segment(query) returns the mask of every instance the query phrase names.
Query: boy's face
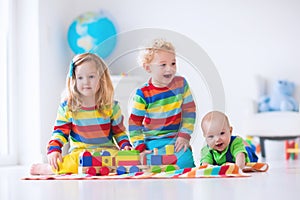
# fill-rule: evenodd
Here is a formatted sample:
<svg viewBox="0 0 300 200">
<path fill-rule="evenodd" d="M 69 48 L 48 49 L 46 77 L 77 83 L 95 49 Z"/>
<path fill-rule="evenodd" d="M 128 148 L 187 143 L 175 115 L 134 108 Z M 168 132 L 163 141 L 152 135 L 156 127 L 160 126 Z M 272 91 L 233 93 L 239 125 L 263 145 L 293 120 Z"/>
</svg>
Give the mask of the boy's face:
<svg viewBox="0 0 300 200">
<path fill-rule="evenodd" d="M 144 65 L 145 70 L 149 73 L 151 74 L 152 80 L 152 84 L 157 87 L 166 87 L 173 79 L 176 73 L 176 60 L 175 55 L 174 53 L 161 50 L 158 50 L 154 55 L 154 57 L 151 63 L 147 64 Z"/>
<path fill-rule="evenodd" d="M 99 75 L 97 72 L 97 70 L 95 62 L 91 61 L 87 62 L 85 62 L 79 65 L 75 68 L 76 82 L 76 86 L 78 91 L 79 91 L 83 98 L 87 98 L 94 99 L 96 93 L 99 89 Z"/>
<path fill-rule="evenodd" d="M 218 117 L 217 116 L 205 122 L 203 128 L 202 126 L 204 136 L 209 147 L 216 150 L 220 152 L 224 151 L 229 144 L 232 131 L 232 126 L 231 128 L 225 119 L 226 118 Z"/>
</svg>

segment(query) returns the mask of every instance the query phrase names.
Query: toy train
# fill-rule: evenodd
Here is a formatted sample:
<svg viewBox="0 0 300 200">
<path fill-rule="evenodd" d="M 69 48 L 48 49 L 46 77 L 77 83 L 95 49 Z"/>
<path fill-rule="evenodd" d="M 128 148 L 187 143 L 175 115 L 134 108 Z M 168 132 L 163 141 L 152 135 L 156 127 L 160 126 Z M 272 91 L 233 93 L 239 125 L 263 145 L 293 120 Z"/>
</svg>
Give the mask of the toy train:
<svg viewBox="0 0 300 200">
<path fill-rule="evenodd" d="M 298 159 L 298 155 L 300 152 L 300 150 L 298 144 L 295 140 L 291 141 L 286 140 L 285 143 L 285 156 L 286 160 L 289 160 L 291 158 L 293 160 L 294 160 Z"/>
<path fill-rule="evenodd" d="M 85 151 L 80 154 L 79 159 L 79 163 L 78 174 L 86 174 L 94 176 L 105 176 L 114 173 L 120 175 L 128 173 L 136 173 L 146 171 L 150 171 L 154 173 L 166 172 L 171 171 L 178 169 L 177 162 L 177 158 L 174 154 L 174 145 L 165 145 L 166 155 L 158 155 L 158 150 L 156 149 L 153 150 L 153 155 L 150 155 L 150 159 L 147 164 L 146 156 L 142 156 L 138 150 L 128 150 L 118 151 L 116 155 L 113 157 L 109 151 L 93 152 Z"/>
</svg>

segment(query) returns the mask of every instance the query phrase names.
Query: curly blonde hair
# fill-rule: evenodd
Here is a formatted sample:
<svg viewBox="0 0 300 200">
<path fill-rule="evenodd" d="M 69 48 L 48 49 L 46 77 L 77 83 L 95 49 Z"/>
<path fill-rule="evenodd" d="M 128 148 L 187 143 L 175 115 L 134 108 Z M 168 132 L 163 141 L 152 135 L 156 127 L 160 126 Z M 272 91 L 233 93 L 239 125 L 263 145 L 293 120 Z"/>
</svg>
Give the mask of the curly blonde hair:
<svg viewBox="0 0 300 200">
<path fill-rule="evenodd" d="M 172 43 L 160 38 L 156 39 L 155 39 L 150 46 L 150 47 L 143 48 L 143 49 L 140 54 L 139 59 L 138 61 L 140 65 L 149 64 L 153 60 L 155 53 L 160 50 L 167 51 L 175 54 L 175 49 Z"/>
<path fill-rule="evenodd" d="M 108 67 L 104 61 L 100 57 L 95 54 L 89 53 L 79 54 L 74 56 L 71 63 L 70 73 L 66 80 L 67 94 L 67 100 L 69 109 L 74 112 L 78 111 L 82 107 L 82 102 L 80 96 L 81 96 L 77 88 L 76 81 L 76 77 L 75 70 L 77 66 L 83 63 L 88 62 L 95 62 L 97 70 L 99 77 L 99 84 L 100 86 L 98 90 L 95 95 L 95 101 L 96 105 L 95 105 L 100 112 L 104 110 L 104 109 L 108 107 L 112 107 L 114 94 L 114 88 L 111 80 L 109 71 Z"/>
</svg>

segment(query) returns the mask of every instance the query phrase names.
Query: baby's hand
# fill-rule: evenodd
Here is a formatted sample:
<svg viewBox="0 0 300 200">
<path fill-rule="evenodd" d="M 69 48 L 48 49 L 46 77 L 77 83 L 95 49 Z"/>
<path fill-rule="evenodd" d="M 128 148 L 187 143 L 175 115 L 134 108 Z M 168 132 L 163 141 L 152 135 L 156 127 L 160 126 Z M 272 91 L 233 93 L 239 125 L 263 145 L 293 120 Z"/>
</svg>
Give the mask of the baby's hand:
<svg viewBox="0 0 300 200">
<path fill-rule="evenodd" d="M 62 161 L 62 154 L 60 152 L 54 151 L 47 155 L 48 161 L 48 162 L 54 169 L 58 170 L 58 159 L 61 163 Z"/>
<path fill-rule="evenodd" d="M 182 137 L 178 137 L 176 140 L 175 145 L 175 152 L 179 152 L 183 147 L 184 152 L 190 147 L 189 140 L 186 139 Z"/>
</svg>

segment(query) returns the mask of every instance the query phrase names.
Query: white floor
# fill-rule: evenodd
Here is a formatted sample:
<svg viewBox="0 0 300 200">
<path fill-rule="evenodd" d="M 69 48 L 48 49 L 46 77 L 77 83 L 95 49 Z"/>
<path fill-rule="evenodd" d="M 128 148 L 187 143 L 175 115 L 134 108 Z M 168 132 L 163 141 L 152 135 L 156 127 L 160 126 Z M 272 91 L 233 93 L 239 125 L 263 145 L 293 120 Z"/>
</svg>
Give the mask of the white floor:
<svg viewBox="0 0 300 200">
<path fill-rule="evenodd" d="M 274 200 L 281 199 L 299 199 L 300 195 L 300 160 L 279 161 L 266 161 L 270 166 L 268 173 L 253 173 L 251 177 L 241 178 L 210 178 L 188 179 L 165 179 L 155 180 L 151 179 L 137 180 L 70 180 L 66 181 L 60 180 L 38 180 L 33 181 L 25 180 L 21 180 L 22 177 L 28 176 L 28 168 L 19 166 L 13 167 L 0 167 L 0 200 L 18 200 L 22 199 L 39 200 L 58 200 L 62 199 L 75 200 L 79 199 L 84 200 L 103 199 L 107 200 L 112 199 L 124 200 L 128 199 L 132 200 L 137 199 L 143 200 L 170 199 L 179 199 L 183 200 L 196 199 L 205 199 L 209 200 L 214 199 L 222 200 L 227 199 L 233 200 L 240 199 L 270 199 Z"/>
</svg>

